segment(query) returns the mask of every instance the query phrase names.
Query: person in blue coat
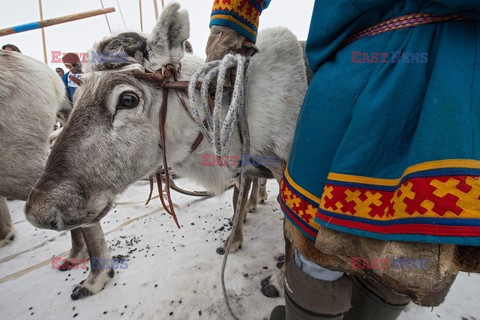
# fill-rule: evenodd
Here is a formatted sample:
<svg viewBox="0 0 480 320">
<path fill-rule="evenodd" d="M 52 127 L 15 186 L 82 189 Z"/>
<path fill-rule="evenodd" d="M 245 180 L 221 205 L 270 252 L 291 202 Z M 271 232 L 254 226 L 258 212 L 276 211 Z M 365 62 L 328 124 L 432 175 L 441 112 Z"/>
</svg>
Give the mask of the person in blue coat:
<svg viewBox="0 0 480 320">
<path fill-rule="evenodd" d="M 71 103 L 73 103 L 73 99 L 76 89 L 82 84 L 81 78 L 83 74 L 80 58 L 76 54 L 72 53 L 66 53 L 62 58 L 62 62 L 63 60 L 65 66 L 69 71 L 61 77 L 65 85 L 68 98 Z"/>
<path fill-rule="evenodd" d="M 385 320 L 396 319 L 409 301 L 425 306 L 435 306 L 442 303 L 459 270 L 480 272 L 480 26 L 480 0 L 448 0 L 316 0 L 306 47 L 307 62 L 314 74 L 300 112 L 289 160 L 281 186 L 280 204 L 286 218 L 285 227 L 286 240 L 294 249 L 286 268 L 285 290 L 286 306 L 274 309 L 270 319 L 332 319 Z M 206 47 L 207 60 L 218 59 L 228 52 L 236 52 L 248 42 L 255 42 L 260 14 L 271 1 L 246 1 L 216 0 L 213 7 L 210 37 Z"/>
</svg>

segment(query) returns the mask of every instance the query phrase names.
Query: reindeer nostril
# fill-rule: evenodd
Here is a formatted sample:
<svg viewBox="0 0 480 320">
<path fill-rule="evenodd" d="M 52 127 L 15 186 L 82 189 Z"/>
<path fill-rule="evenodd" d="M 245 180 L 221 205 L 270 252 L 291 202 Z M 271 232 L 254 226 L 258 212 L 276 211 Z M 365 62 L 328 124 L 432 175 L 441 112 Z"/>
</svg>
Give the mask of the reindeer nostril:
<svg viewBox="0 0 480 320">
<path fill-rule="evenodd" d="M 62 229 L 63 224 L 62 222 L 61 213 L 56 207 L 52 208 L 49 217 L 50 221 L 46 221 L 44 222 L 48 223 L 47 228 L 58 231 Z"/>
<path fill-rule="evenodd" d="M 50 221 L 50 224 L 49 222 L 50 229 L 57 230 L 59 226 L 58 225 L 56 217 L 52 217 L 54 218 Z"/>
</svg>

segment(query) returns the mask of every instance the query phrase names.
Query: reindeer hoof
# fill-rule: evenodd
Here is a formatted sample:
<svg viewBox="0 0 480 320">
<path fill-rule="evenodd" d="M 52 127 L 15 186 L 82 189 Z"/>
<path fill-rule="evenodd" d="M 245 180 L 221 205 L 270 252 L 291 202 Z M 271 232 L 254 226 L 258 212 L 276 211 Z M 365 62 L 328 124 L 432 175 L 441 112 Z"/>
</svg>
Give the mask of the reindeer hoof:
<svg viewBox="0 0 480 320">
<path fill-rule="evenodd" d="M 283 284 L 284 274 L 283 269 L 282 269 L 277 272 L 277 274 L 273 276 L 269 276 L 265 278 L 261 281 L 261 290 L 263 294 L 267 297 L 272 298 L 280 297 L 281 295 L 280 291 L 281 292 L 283 292 Z M 278 281 L 280 280 L 281 282 Z"/>
<path fill-rule="evenodd" d="M 238 242 L 236 242 L 232 243 L 229 253 L 233 253 L 237 252 L 237 251 L 242 249 L 242 245 L 240 241 Z M 226 249 L 225 250 L 226 252 Z"/>
<path fill-rule="evenodd" d="M 229 253 L 233 253 L 237 252 L 237 251 L 242 249 L 242 245 L 243 244 L 233 243 L 230 249 Z M 219 247 L 216 249 L 216 253 L 220 255 L 224 255 L 226 252 L 226 248 L 224 247 Z"/>
<path fill-rule="evenodd" d="M 264 287 L 268 285 L 269 285 L 271 277 L 272 276 L 269 276 L 265 278 L 261 281 L 261 286 Z"/>
<path fill-rule="evenodd" d="M 12 228 L 5 237 L 4 239 L 0 240 L 0 248 L 4 246 L 9 244 L 14 241 L 15 237 L 15 232 Z"/>
<path fill-rule="evenodd" d="M 240 239 L 234 239 L 232 243 L 230 248 L 229 253 L 234 253 L 241 249 L 242 249 L 243 241 L 243 237 L 240 237 Z M 221 255 L 225 254 L 229 240 L 230 235 L 225 241 L 223 248 L 217 248 L 216 252 Z"/>
<path fill-rule="evenodd" d="M 257 205 L 256 201 L 252 201 L 248 203 L 247 208 L 247 212 L 252 213 L 256 210 L 257 206 Z"/>
<path fill-rule="evenodd" d="M 93 295 L 103 290 L 106 285 L 113 277 L 115 273 L 113 268 L 108 269 L 101 269 L 101 271 L 94 273 L 90 272 L 89 276 L 84 280 L 80 282 L 80 284 L 75 287 L 71 295 L 72 300 L 76 300 Z"/>
<path fill-rule="evenodd" d="M 261 289 L 262 293 L 267 297 L 272 298 L 280 297 L 280 295 L 278 291 L 273 285 L 269 284 Z"/>
<path fill-rule="evenodd" d="M 264 296 L 271 298 L 279 297 L 280 296 L 279 292 L 274 285 L 271 284 L 271 276 L 268 276 L 261 281 L 261 290 Z"/>
<path fill-rule="evenodd" d="M 92 295 L 92 292 L 86 288 L 80 285 L 77 285 L 74 289 L 71 295 L 71 299 L 74 300 L 78 300 Z"/>
</svg>

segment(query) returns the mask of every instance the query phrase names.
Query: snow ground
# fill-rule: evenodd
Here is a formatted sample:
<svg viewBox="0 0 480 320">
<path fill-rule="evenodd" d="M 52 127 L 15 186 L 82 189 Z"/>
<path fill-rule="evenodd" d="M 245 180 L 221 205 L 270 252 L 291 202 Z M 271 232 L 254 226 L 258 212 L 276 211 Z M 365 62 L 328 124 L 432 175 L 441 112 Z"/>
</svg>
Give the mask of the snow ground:
<svg viewBox="0 0 480 320">
<path fill-rule="evenodd" d="M 142 205 L 149 191 L 148 181 L 139 181 L 118 197 L 116 207 L 103 219 L 102 224 L 112 255 L 129 255 L 128 268 L 117 270 L 115 276 L 100 293 L 79 301 L 72 301 L 69 296 L 75 285 L 86 277 L 88 271 L 79 269 L 62 272 L 51 269 L 50 257 L 66 254 L 70 248 L 70 234 L 36 229 L 25 220 L 23 213 L 24 202 L 12 200 L 8 203 L 18 236 L 11 245 L 0 249 L 0 320 L 42 319 L 180 319 L 230 319 L 223 298 L 220 281 L 222 257 L 216 254 L 216 249 L 228 235 L 228 218 L 232 215 L 231 190 L 222 197 L 206 199 L 190 197 L 172 192 L 173 201 L 179 207 L 175 210 L 183 228 L 177 229 L 172 219 L 161 210 L 159 200 L 155 199 L 147 206 Z M 267 319 L 271 309 L 276 305 L 283 303 L 282 298 L 271 299 L 263 296 L 260 291 L 260 280 L 276 271 L 276 258 L 283 250 L 282 227 L 283 216 L 275 199 L 277 187 L 273 181 L 268 182 L 269 199 L 265 205 L 259 205 L 255 213 L 249 215 L 245 227 L 244 247 L 240 252 L 230 255 L 226 275 L 226 284 L 233 308 L 241 320 Z M 412 305 L 401 315 L 400 320 L 436 319 L 480 320 L 480 303 L 475 293 L 480 286 L 480 274 L 462 274 L 458 277 L 445 303 L 438 308 L 428 309 Z M 185 179 L 176 179 L 177 184 L 189 190 L 202 190 L 199 186 Z"/>
</svg>

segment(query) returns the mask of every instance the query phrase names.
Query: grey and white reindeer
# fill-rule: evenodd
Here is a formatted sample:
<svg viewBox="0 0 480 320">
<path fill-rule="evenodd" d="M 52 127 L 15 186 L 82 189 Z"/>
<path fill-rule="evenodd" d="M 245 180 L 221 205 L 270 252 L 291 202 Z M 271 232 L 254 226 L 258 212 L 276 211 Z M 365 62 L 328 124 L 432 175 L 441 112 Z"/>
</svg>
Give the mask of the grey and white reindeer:
<svg viewBox="0 0 480 320">
<path fill-rule="evenodd" d="M 71 106 L 67 99 L 64 84 L 55 72 L 41 62 L 19 53 L 0 50 L 0 131 L 1 135 L 0 144 L 0 248 L 14 240 L 15 236 L 7 204 L 6 199 L 26 200 L 32 188 L 41 175 L 46 163 L 49 146 L 48 142 L 49 136 L 53 130 L 58 111 L 66 116 L 71 112 Z M 82 258 L 86 251 L 84 242 L 78 230 L 72 230 L 72 242 L 71 258 Z"/>
<path fill-rule="evenodd" d="M 81 227 L 87 234 L 84 238 L 95 246 L 88 245 L 90 257 L 109 258 L 99 220 L 108 213 L 116 196 L 132 183 L 156 170 L 162 162 L 162 147 L 169 151 L 166 156 L 171 167 L 182 176 L 193 178 L 212 191 L 219 193 L 223 191 L 234 174 L 231 168 L 202 166 L 201 152 L 191 152 L 192 143 L 200 131 L 179 98 L 184 94 L 170 89 L 165 126 L 165 145 L 160 146 L 159 115 L 164 95 L 157 84 L 132 76 L 132 69 L 153 71 L 162 70 L 168 65 L 182 65 L 178 80 L 190 80 L 195 71 L 203 66 L 203 60 L 189 54 L 185 55 L 182 44 L 189 36 L 188 14 L 175 3 L 166 7 L 151 34 L 146 38 L 136 33 L 124 33 L 104 40 L 95 45 L 94 50 L 106 54 L 128 54 L 128 62 L 90 64 L 91 73 L 78 90 L 73 111 L 51 152 L 44 173 L 29 196 L 26 207 L 26 217 L 34 226 L 61 231 Z M 253 57 L 250 79 L 247 85 L 248 99 L 248 117 L 251 141 L 250 152 L 253 156 L 278 158 L 278 165 L 267 167 L 248 166 L 248 177 L 274 178 L 280 183 L 290 150 L 297 118 L 307 87 L 302 49 L 294 35 L 284 28 L 274 28 L 259 34 L 257 44 L 261 52 Z M 75 288 L 72 298 L 76 299 L 99 292 L 110 279 L 112 270 L 92 270 L 87 279 Z M 241 145 L 239 135 L 235 131 L 230 148 L 231 156 L 241 157 Z M 204 138 L 196 150 L 211 150 L 212 146 Z M 243 230 L 239 234 L 235 233 L 234 245 L 238 248 L 242 244 Z"/>
</svg>

